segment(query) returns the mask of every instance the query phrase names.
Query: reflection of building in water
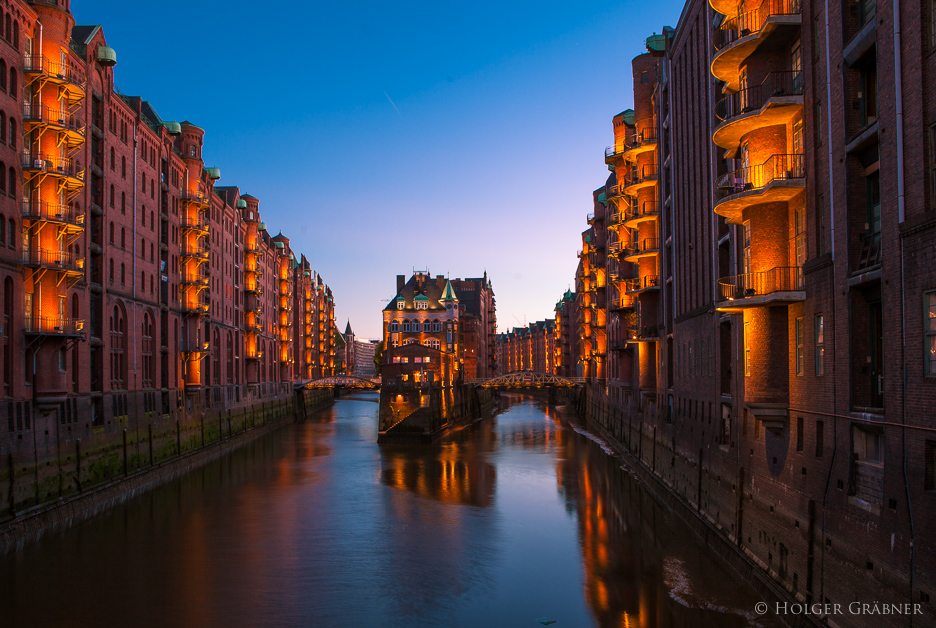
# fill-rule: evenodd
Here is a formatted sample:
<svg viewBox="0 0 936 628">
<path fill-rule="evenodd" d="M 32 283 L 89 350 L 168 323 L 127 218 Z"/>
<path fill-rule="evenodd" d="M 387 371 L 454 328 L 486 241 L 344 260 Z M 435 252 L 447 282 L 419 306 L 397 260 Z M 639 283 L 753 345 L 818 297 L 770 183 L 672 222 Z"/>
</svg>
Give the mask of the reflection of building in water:
<svg viewBox="0 0 936 628">
<path fill-rule="evenodd" d="M 696 539 L 683 530 L 676 531 L 671 529 L 666 515 L 649 494 L 620 467 L 617 459 L 606 454 L 589 441 L 576 437 L 566 439 L 563 444 L 564 454 L 558 457 L 557 479 L 559 492 L 566 498 L 567 507 L 577 513 L 582 554 L 586 598 L 598 625 L 649 628 L 706 628 L 739 627 L 749 625 L 745 617 L 729 609 L 741 607 L 743 603 L 731 605 L 736 591 L 722 587 L 727 575 L 694 545 Z M 674 574 L 666 561 L 667 556 L 693 561 L 693 581 L 682 568 Z M 710 612 L 717 607 L 726 607 L 724 614 Z"/>
<path fill-rule="evenodd" d="M 487 507 L 492 504 L 496 477 L 495 467 L 486 461 L 475 448 L 455 443 L 446 443 L 439 449 L 430 450 L 406 448 L 392 450 L 382 449 L 383 461 L 382 480 L 384 484 L 400 489 L 404 489 L 441 502 Z"/>
</svg>

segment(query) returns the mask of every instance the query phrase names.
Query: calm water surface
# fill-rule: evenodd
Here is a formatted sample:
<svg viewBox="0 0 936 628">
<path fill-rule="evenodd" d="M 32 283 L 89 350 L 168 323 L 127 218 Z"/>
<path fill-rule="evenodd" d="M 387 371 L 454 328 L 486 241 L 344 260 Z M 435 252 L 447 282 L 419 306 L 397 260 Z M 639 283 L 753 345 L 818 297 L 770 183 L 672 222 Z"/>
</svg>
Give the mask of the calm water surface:
<svg viewBox="0 0 936 628">
<path fill-rule="evenodd" d="M 538 627 L 537 617 L 555 618 L 555 628 L 600 626 L 681 627 L 773 626 L 752 613 L 757 596 L 717 566 L 697 540 L 653 502 L 612 457 L 557 410 L 529 397 L 504 395 L 502 410 L 430 448 L 376 446 L 377 395 L 361 394 L 341 400 L 310 421 L 285 427 L 169 486 L 163 487 L 76 528 L 49 536 L 18 554 L 0 558 L 0 626 L 341 626 Z"/>
</svg>

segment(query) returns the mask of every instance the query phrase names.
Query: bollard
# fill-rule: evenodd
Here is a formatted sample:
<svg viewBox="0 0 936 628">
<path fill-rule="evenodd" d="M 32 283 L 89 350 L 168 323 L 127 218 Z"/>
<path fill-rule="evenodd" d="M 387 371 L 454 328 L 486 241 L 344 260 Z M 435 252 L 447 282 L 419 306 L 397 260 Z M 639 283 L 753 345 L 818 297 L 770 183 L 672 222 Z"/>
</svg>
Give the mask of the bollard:
<svg viewBox="0 0 936 628">
<path fill-rule="evenodd" d="M 123 472 L 124 476 L 128 476 L 128 466 L 127 443 L 127 431 L 125 427 L 122 431 L 123 458 Z"/>
</svg>

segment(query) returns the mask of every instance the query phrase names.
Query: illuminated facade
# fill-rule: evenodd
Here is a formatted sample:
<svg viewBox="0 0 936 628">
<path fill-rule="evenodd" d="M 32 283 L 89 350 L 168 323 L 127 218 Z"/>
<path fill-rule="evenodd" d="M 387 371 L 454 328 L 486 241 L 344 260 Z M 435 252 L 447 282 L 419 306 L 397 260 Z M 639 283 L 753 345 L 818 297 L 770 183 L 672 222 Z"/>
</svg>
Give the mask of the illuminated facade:
<svg viewBox="0 0 936 628">
<path fill-rule="evenodd" d="M 578 336 L 582 344 L 571 353 L 591 382 L 588 390 L 610 409 L 592 418 L 627 447 L 708 523 L 796 599 L 837 603 L 855 598 L 919 603 L 931 623 L 936 552 L 919 542 L 936 521 L 936 422 L 936 263 L 936 107 L 928 83 L 934 71 L 924 55 L 936 45 L 931 9 L 911 4 L 768 2 L 753 5 L 732 0 L 689 1 L 677 25 L 647 39 L 647 53 L 632 59 L 634 107 L 613 117 L 614 144 L 604 152 L 612 177 L 596 191 L 575 277 L 578 321 L 565 298 L 557 307 L 558 355 Z M 845 625 L 879 625 L 876 618 L 835 618 Z M 901 37 L 898 24 L 925 26 Z M 905 616 L 888 625 L 907 625 Z"/>
<path fill-rule="evenodd" d="M 192 123 L 163 121 L 149 102 L 119 93 L 114 84 L 115 51 L 108 46 L 101 27 L 76 25 L 66 0 L 7 3 L 0 87 L 0 137 L 10 150 L 1 160 L 0 209 L 0 280 L 4 287 L 2 378 L 6 403 L 0 404 L 3 451 L 53 453 L 58 442 L 145 427 L 150 420 L 196 421 L 204 412 L 248 407 L 257 401 L 290 398 L 294 382 L 333 373 L 333 303 L 331 293 L 303 256 L 299 261 L 283 235 L 271 237 L 260 219 L 259 200 L 232 187 L 219 187 L 220 169 L 206 165 L 202 155 L 205 131 Z"/>
<path fill-rule="evenodd" d="M 548 319 L 530 324 L 526 327 L 515 328 L 510 332 L 499 334 L 496 340 L 497 344 L 498 364 L 502 366 L 500 374 L 522 371 L 530 371 L 553 374 L 558 374 L 556 365 L 557 351 L 556 320 Z"/>
</svg>

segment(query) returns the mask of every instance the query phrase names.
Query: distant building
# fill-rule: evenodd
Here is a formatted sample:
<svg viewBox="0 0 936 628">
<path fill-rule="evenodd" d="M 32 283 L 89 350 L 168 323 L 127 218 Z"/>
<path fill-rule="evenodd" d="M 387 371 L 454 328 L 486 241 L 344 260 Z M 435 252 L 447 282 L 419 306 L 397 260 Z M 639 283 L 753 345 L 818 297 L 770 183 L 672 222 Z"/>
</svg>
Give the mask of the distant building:
<svg viewBox="0 0 936 628">
<path fill-rule="evenodd" d="M 460 303 L 466 314 L 477 319 L 477 323 L 466 324 L 478 335 L 476 344 L 466 348 L 466 365 L 471 356 L 471 373 L 466 372 L 466 377 L 478 377 L 485 378 L 493 376 L 497 369 L 496 338 L 496 318 L 494 293 L 490 280 L 485 271 L 482 278 L 455 279 L 451 282 Z"/>
</svg>

